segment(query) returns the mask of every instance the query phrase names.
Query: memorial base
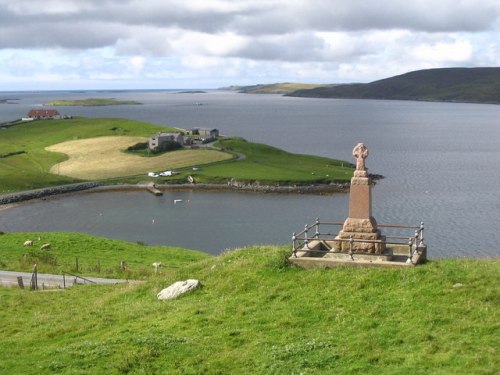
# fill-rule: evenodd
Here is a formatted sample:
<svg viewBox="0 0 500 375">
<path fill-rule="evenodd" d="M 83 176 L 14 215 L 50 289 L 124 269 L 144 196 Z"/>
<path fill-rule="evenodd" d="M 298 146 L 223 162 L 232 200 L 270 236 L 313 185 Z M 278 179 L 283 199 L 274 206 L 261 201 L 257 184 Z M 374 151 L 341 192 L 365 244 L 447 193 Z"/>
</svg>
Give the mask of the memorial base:
<svg viewBox="0 0 500 375">
<path fill-rule="evenodd" d="M 334 245 L 334 251 L 342 252 L 346 252 L 376 254 L 382 254 L 385 249 L 385 243 L 373 242 L 371 241 L 385 241 L 385 239 L 377 228 L 377 224 L 374 218 L 370 217 L 369 219 L 356 219 L 350 218 L 346 219 L 343 228 L 335 238 L 337 240 L 344 240 L 342 241 L 336 241 Z M 351 244 L 349 240 L 352 238 L 355 241 Z"/>
</svg>

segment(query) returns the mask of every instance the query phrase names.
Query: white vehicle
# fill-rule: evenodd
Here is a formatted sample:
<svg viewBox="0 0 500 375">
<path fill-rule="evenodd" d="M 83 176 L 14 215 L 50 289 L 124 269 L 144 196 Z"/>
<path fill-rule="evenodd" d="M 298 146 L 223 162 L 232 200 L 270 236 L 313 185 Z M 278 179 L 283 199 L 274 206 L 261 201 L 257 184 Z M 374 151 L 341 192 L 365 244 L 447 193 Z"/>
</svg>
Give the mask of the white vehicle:
<svg viewBox="0 0 500 375">
<path fill-rule="evenodd" d="M 159 175 L 153 172 L 149 172 L 148 175 L 150 177 L 159 177 Z"/>
<path fill-rule="evenodd" d="M 170 171 L 165 171 L 160 173 L 159 175 L 162 176 L 172 176 L 173 174 L 173 172 L 169 170 Z"/>
</svg>

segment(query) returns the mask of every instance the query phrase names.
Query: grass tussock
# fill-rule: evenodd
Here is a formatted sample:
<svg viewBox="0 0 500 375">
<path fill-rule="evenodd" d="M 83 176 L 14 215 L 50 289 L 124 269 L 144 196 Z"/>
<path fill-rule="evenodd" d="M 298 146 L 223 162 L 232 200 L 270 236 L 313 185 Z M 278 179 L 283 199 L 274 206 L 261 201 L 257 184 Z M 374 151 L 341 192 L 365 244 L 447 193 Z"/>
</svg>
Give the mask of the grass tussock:
<svg viewBox="0 0 500 375">
<path fill-rule="evenodd" d="M 14 289 L 0 289 L 1 311 L 0 373 L 50 374 L 54 373 L 131 374 L 328 374 L 332 373 L 353 374 L 494 374 L 498 371 L 499 261 L 461 259 L 432 261 L 423 266 L 405 269 L 357 269 L 348 268 L 305 270 L 289 267 L 286 261 L 289 251 L 288 247 L 260 246 L 229 252 L 217 257 L 203 256 L 198 259 L 191 259 L 161 275 L 153 275 L 142 285 L 77 286 L 60 293 L 31 292 Z M 175 300 L 157 301 L 155 293 L 174 282 L 188 278 L 200 279 L 203 287 Z M 132 244 L 131 251 L 139 251 Z M 126 245 L 117 241 L 117 247 Z"/>
</svg>

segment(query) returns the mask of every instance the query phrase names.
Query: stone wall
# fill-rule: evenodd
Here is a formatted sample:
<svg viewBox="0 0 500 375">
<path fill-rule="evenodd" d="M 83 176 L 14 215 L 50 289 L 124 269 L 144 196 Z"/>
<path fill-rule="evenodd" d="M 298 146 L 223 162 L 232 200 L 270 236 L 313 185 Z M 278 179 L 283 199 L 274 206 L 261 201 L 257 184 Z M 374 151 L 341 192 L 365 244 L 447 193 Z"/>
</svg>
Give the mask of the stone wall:
<svg viewBox="0 0 500 375">
<path fill-rule="evenodd" d="M 93 188 L 98 186 L 101 184 L 94 182 L 84 183 L 74 184 L 52 187 L 9 194 L 4 195 L 0 196 L 0 205 L 19 202 L 32 199 L 39 199 L 48 196 L 66 193 L 76 192 Z"/>
</svg>

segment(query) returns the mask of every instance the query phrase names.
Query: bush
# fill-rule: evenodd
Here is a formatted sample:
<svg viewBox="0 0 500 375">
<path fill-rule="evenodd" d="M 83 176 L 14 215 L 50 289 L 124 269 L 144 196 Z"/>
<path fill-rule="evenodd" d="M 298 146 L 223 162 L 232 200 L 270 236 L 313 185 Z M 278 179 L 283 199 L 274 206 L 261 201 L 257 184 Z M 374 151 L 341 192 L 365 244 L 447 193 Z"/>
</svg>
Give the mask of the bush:
<svg viewBox="0 0 500 375">
<path fill-rule="evenodd" d="M 146 150 L 148 147 L 148 142 L 140 142 L 136 144 L 128 147 L 127 150 L 127 151 L 131 151 Z"/>
</svg>

